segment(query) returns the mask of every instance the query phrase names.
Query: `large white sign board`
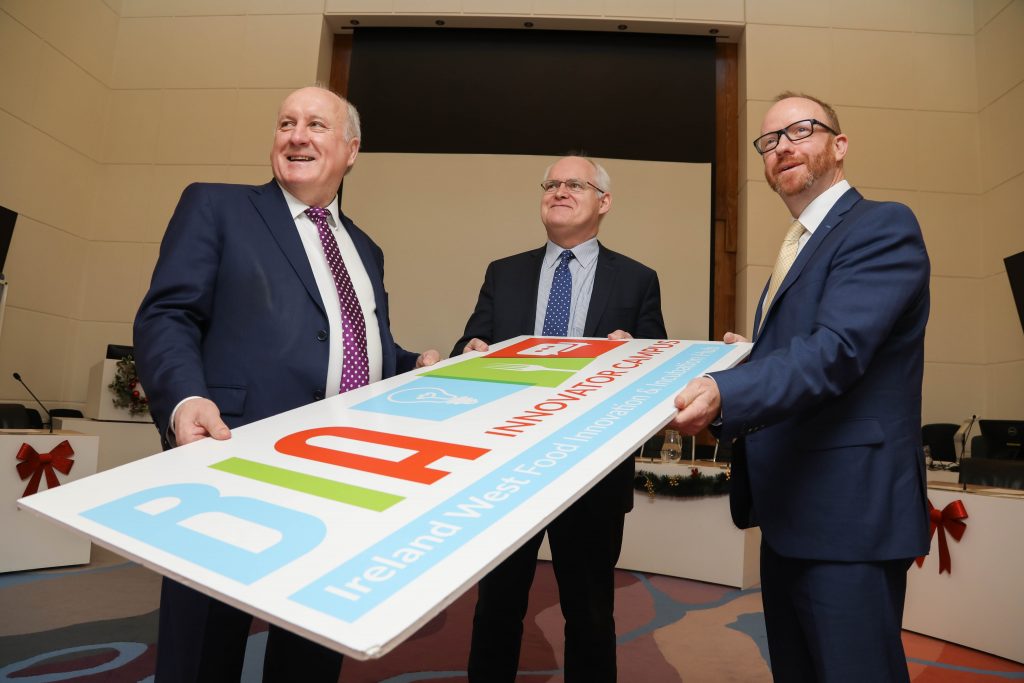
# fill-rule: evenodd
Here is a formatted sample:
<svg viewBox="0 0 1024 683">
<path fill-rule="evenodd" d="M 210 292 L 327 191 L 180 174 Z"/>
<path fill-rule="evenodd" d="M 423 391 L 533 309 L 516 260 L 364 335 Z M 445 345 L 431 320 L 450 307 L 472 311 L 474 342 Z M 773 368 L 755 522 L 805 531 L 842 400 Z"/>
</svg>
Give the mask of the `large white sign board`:
<svg viewBox="0 0 1024 683">
<path fill-rule="evenodd" d="M 203 440 L 19 500 L 20 505 L 86 534 L 97 542 L 181 582 L 360 660 L 382 656 L 440 611 L 613 468 L 674 415 L 673 398 L 691 377 L 735 365 L 749 353 L 749 344 L 672 341 L 553 339 L 519 337 L 481 354 L 469 354 L 236 429 L 228 441 Z"/>
</svg>

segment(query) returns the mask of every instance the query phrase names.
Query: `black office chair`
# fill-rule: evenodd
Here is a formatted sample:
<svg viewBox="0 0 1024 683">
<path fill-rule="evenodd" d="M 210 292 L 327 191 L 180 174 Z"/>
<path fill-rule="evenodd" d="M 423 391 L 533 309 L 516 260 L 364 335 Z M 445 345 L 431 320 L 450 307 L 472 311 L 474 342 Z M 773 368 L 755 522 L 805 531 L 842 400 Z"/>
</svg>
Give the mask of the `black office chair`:
<svg viewBox="0 0 1024 683">
<path fill-rule="evenodd" d="M 52 417 L 66 417 L 81 418 L 84 416 L 81 410 L 70 408 L 54 408 L 49 411 Z"/>
<path fill-rule="evenodd" d="M 39 411 L 33 408 L 26 408 L 26 411 L 29 417 L 29 427 L 33 429 L 44 429 L 44 423 Z"/>
<path fill-rule="evenodd" d="M 961 426 L 951 423 L 934 423 L 922 425 L 922 443 L 929 447 L 931 459 L 935 462 L 957 462 L 957 450 L 954 437 Z"/>
<path fill-rule="evenodd" d="M 11 429 L 27 429 L 32 428 L 32 426 L 29 414 L 25 406 L 21 404 L 0 404 L 0 428 Z"/>
</svg>

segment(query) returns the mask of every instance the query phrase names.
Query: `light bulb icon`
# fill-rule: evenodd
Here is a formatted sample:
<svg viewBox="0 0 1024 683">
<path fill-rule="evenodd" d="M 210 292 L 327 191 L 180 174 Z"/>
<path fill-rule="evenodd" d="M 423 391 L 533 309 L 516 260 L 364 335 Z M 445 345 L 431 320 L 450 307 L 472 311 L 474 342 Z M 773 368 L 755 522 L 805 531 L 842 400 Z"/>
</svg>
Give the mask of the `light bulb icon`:
<svg viewBox="0 0 1024 683">
<path fill-rule="evenodd" d="M 478 403 L 478 399 L 471 396 L 457 396 L 439 387 L 418 387 L 400 390 L 387 396 L 389 402 L 404 404 L 415 404 L 419 403 L 464 405 Z"/>
</svg>

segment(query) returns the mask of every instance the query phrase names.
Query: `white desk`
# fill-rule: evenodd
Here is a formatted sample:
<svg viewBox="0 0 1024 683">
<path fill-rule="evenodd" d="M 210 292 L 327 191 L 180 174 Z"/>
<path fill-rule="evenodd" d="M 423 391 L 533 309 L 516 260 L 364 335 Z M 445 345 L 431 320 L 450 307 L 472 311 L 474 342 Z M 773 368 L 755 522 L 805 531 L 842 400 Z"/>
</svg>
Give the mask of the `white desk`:
<svg viewBox="0 0 1024 683">
<path fill-rule="evenodd" d="M 41 455 L 49 453 L 63 441 L 67 440 L 73 452 L 69 459 L 73 462 L 69 474 L 54 472 L 60 486 L 96 473 L 97 463 L 97 437 L 61 430 L 50 433 L 45 430 L 0 430 L 0 459 L 3 463 L 0 473 L 0 572 L 15 571 L 89 563 L 91 544 L 87 537 L 70 531 L 29 511 L 17 508 L 16 500 L 23 497 L 27 485 L 32 479 L 21 480 L 16 468 L 16 457 L 22 446 L 27 445 Z M 38 484 L 38 492 L 48 490 L 47 478 L 43 475 Z"/>
<path fill-rule="evenodd" d="M 732 523 L 727 495 L 697 498 L 651 497 L 637 490 L 634 494 L 634 510 L 626 516 L 622 550 L 617 567 L 678 577 L 743 588 L 759 583 L 759 551 L 761 536 L 759 529 L 738 530 Z M 680 465 L 636 461 L 636 469 L 650 471 L 660 475 L 690 475 L 690 461 L 684 460 Z M 722 472 L 725 467 L 698 459 L 697 464 L 701 474 L 712 476 Z M 551 559 L 546 538 L 539 555 L 543 559 Z"/>
<path fill-rule="evenodd" d="M 65 418 L 55 418 L 61 428 L 99 437 L 99 456 L 97 471 L 104 471 L 150 455 L 158 453 L 162 450 L 158 432 L 153 422 L 138 422 L 104 421 L 87 418 Z"/>
<path fill-rule="evenodd" d="M 1021 530 L 1024 525 L 1024 492 L 971 486 L 967 492 L 954 484 L 929 483 L 928 495 L 931 503 L 940 510 L 952 501 L 961 500 L 967 511 L 966 530 L 959 543 L 947 533 L 952 572 L 939 574 L 938 538 L 933 537 L 931 552 L 920 569 L 915 565 L 910 567 L 903 625 L 906 629 L 970 647 L 1024 663 L 1024 599 L 1024 545 L 1021 541 Z"/>
</svg>

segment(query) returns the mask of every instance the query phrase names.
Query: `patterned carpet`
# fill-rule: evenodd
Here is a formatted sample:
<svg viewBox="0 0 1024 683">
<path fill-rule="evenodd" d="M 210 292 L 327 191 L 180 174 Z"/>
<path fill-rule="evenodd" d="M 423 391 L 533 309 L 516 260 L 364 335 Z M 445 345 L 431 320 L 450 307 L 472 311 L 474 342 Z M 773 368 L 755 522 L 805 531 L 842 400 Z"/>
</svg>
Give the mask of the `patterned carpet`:
<svg viewBox="0 0 1024 683">
<path fill-rule="evenodd" d="M 20 683 L 152 681 L 159 587 L 159 576 L 94 546 L 92 563 L 84 567 L 0 575 L 0 682 L 16 681 Z M 739 590 L 686 580 L 622 571 L 617 576 L 617 605 L 619 680 L 623 683 L 669 683 L 703 681 L 770 681 L 759 589 Z M 404 644 L 380 660 L 367 662 L 345 661 L 341 679 L 345 683 L 463 683 L 475 591 L 471 590 Z M 907 632 L 904 636 L 911 679 L 917 683 L 1024 680 L 1024 665 Z M 548 563 L 541 562 L 531 598 L 519 679 L 528 683 L 561 682 L 562 624 L 553 574 Z M 258 681 L 266 625 L 254 623 L 243 681 Z"/>
</svg>

